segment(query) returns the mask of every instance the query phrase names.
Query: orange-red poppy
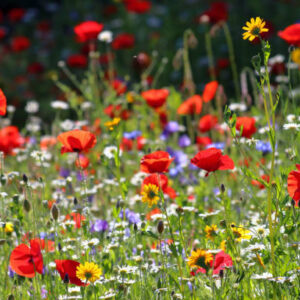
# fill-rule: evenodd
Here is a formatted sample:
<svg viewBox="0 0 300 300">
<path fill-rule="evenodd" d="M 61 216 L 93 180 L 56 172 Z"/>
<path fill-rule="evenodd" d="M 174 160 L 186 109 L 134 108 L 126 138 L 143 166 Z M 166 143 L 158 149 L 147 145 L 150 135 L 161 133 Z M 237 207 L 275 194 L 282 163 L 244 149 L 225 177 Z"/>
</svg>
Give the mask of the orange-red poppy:
<svg viewBox="0 0 300 300">
<path fill-rule="evenodd" d="M 150 89 L 152 90 L 145 91 L 141 93 L 142 96 L 146 101 L 149 106 L 153 108 L 158 108 L 164 105 L 169 95 L 169 91 L 166 89 Z"/>
<path fill-rule="evenodd" d="M 199 120 L 198 127 L 199 130 L 204 133 L 205 132 L 209 131 L 215 127 L 216 126 L 218 122 L 218 118 L 216 116 L 209 114 L 208 114 L 204 116 Z"/>
<path fill-rule="evenodd" d="M 170 156 L 168 152 L 162 151 L 157 151 L 150 154 L 143 156 L 141 160 L 141 170 L 142 172 L 151 173 L 162 173 L 167 172 L 170 165 L 174 158 L 170 158 Z"/>
<path fill-rule="evenodd" d="M 87 151 L 95 146 L 96 142 L 96 138 L 95 135 L 88 131 L 80 130 L 74 130 L 66 132 L 65 132 L 59 135 L 57 138 L 63 145 L 61 149 L 61 153 L 72 152 L 76 152 L 81 153 L 79 152 Z"/>
<path fill-rule="evenodd" d="M 77 228 L 81 228 L 81 223 L 86 220 L 85 216 L 82 215 L 78 213 L 73 212 L 71 213 L 67 215 L 66 214 L 65 220 L 68 220 L 73 219 L 74 223 L 75 221 L 74 227 Z"/>
<path fill-rule="evenodd" d="M 84 42 L 97 39 L 98 34 L 101 32 L 104 26 L 103 24 L 93 21 L 85 21 L 74 27 L 74 31 L 76 35 L 79 42 Z"/>
<path fill-rule="evenodd" d="M 31 239 L 29 248 L 26 244 L 21 244 L 15 248 L 12 252 L 10 256 L 10 266 L 13 271 L 19 275 L 25 277 L 32 278 L 35 276 L 35 272 L 42 274 L 43 268 L 43 258 L 41 252 L 40 246 L 38 241 L 32 240 Z"/>
<path fill-rule="evenodd" d="M 242 135 L 240 136 L 247 138 L 251 138 L 252 136 L 256 131 L 255 122 L 256 122 L 255 119 L 256 118 L 244 116 L 246 117 L 237 117 L 236 122 L 236 129 L 240 131 L 242 128 Z"/>
<path fill-rule="evenodd" d="M 288 187 L 287 187 L 290 197 L 296 202 L 296 206 L 299 206 L 300 194 L 300 164 L 296 164 L 296 166 L 297 170 L 294 170 L 289 173 L 287 181 Z"/>
<path fill-rule="evenodd" d="M 300 45 L 300 24 L 298 23 L 296 24 L 294 24 L 287 27 L 282 31 L 280 31 L 278 32 L 278 36 L 284 40 L 289 44 L 291 44 L 299 47 Z"/>
<path fill-rule="evenodd" d="M 199 168 L 206 170 L 208 173 L 211 172 L 218 170 L 223 170 L 234 169 L 234 163 L 230 157 L 226 155 L 223 155 L 221 150 L 220 149 L 212 148 L 208 148 L 210 149 L 203 150 L 197 153 L 195 157 L 191 159 L 191 163 L 195 165 Z"/>
<path fill-rule="evenodd" d="M 200 95 L 194 95 L 186 100 L 181 104 L 177 110 L 177 114 L 184 115 L 189 115 L 200 114 L 202 110 L 202 99 Z"/>
<path fill-rule="evenodd" d="M 203 101 L 206 103 L 212 100 L 215 96 L 216 92 L 218 88 L 218 82 L 216 81 L 212 81 L 208 83 L 205 86 L 202 97 Z"/>
<path fill-rule="evenodd" d="M 3 92 L 1 88 L 0 90 L 0 115 L 3 116 L 6 114 L 7 102 L 6 97 Z"/>
</svg>

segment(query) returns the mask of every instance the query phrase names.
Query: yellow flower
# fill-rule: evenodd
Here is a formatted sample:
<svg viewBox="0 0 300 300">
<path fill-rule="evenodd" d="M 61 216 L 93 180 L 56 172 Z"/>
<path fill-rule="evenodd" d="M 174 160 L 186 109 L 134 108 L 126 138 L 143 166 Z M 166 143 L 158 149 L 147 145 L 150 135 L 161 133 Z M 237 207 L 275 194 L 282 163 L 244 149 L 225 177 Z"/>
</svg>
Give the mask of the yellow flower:
<svg viewBox="0 0 300 300">
<path fill-rule="evenodd" d="M 108 130 L 112 130 L 120 123 L 121 119 L 119 118 L 115 118 L 111 121 L 105 122 L 104 125 L 108 128 L 110 129 Z"/>
<path fill-rule="evenodd" d="M 248 25 L 241 28 L 247 32 L 244 32 L 243 34 L 243 38 L 244 40 L 248 39 L 251 41 L 252 41 L 257 37 L 259 37 L 261 33 L 266 32 L 270 31 L 269 30 L 268 28 L 264 28 L 266 24 L 260 17 L 256 17 L 256 19 L 252 18 L 251 17 L 251 22 L 248 22 L 247 20 L 246 25 Z"/>
<path fill-rule="evenodd" d="M 217 225 L 212 224 L 214 225 L 210 226 L 206 225 L 205 230 L 204 230 L 206 234 L 206 238 L 209 239 L 213 240 L 214 238 L 217 234 Z"/>
<path fill-rule="evenodd" d="M 92 262 L 85 262 L 85 264 L 81 264 L 78 266 L 77 267 L 76 272 L 76 276 L 84 282 L 88 282 L 88 281 L 93 283 L 95 281 L 99 279 L 101 274 L 102 274 L 102 270 L 98 267 L 98 265 Z"/>
<path fill-rule="evenodd" d="M 293 50 L 291 54 L 291 57 L 292 61 L 300 65 L 300 48 L 297 48 Z"/>
<path fill-rule="evenodd" d="M 210 265 L 209 264 L 213 259 L 213 255 L 205 250 L 201 249 L 197 249 L 196 251 L 192 251 L 192 255 L 188 258 L 188 265 L 192 268 L 196 267 L 197 268 L 206 268 Z"/>
<path fill-rule="evenodd" d="M 220 249 L 224 251 L 225 253 L 226 251 L 226 246 L 227 242 L 228 241 L 224 240 L 220 243 Z"/>
<path fill-rule="evenodd" d="M 142 200 L 144 203 L 148 203 L 149 208 L 150 207 L 153 205 L 157 204 L 157 203 L 159 199 L 159 189 L 157 185 L 151 184 L 146 184 L 148 185 L 144 185 L 142 193 Z"/>
<path fill-rule="evenodd" d="M 252 236 L 248 233 L 250 233 L 250 231 L 246 229 L 235 225 L 235 223 L 232 223 L 231 225 L 231 229 L 235 237 L 237 242 L 240 242 L 245 239 L 251 239 Z"/>
<path fill-rule="evenodd" d="M 14 227 L 13 223 L 9 222 L 7 222 L 6 224 L 5 222 L 5 226 L 4 229 L 5 233 L 9 233 L 13 232 L 14 228 Z"/>
</svg>

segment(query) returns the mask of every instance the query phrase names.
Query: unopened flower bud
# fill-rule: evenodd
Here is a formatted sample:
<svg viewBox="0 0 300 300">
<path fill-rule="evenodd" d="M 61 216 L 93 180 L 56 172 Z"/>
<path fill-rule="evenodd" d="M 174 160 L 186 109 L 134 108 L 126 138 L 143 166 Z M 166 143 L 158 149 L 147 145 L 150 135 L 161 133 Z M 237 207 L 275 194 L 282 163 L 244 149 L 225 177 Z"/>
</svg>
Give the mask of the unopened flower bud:
<svg viewBox="0 0 300 300">
<path fill-rule="evenodd" d="M 31 204 L 30 203 L 26 198 L 23 203 L 23 207 L 26 212 L 29 212 L 31 208 Z"/>
<path fill-rule="evenodd" d="M 59 215 L 59 210 L 56 204 L 55 203 L 52 205 L 51 212 L 52 218 L 56 221 L 58 219 Z"/>
<path fill-rule="evenodd" d="M 164 230 L 164 224 L 162 220 L 161 219 L 158 223 L 157 228 L 157 232 L 158 230 L 159 234 L 162 234 Z"/>
<path fill-rule="evenodd" d="M 69 283 L 69 275 L 66 273 L 63 280 L 64 283 L 67 284 Z"/>
<path fill-rule="evenodd" d="M 26 174 L 23 174 L 22 178 L 25 183 L 26 185 L 28 181 L 28 178 Z"/>
<path fill-rule="evenodd" d="M 225 192 L 225 188 L 224 184 L 221 184 L 220 189 L 221 193 L 223 194 Z"/>
</svg>

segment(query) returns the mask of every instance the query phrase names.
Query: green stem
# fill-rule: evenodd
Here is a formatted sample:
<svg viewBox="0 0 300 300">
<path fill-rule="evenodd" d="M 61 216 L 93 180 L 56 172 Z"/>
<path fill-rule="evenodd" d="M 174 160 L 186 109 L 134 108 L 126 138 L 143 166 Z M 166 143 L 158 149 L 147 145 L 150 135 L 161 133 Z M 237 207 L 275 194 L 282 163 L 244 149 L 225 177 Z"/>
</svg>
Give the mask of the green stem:
<svg viewBox="0 0 300 300">
<path fill-rule="evenodd" d="M 208 58 L 209 66 L 209 70 L 210 78 L 212 81 L 216 80 L 215 72 L 214 67 L 214 61 L 212 48 L 210 32 L 207 32 L 205 35 L 205 42 L 206 50 Z"/>
<path fill-rule="evenodd" d="M 234 83 L 235 92 L 236 98 L 237 101 L 238 99 L 239 101 L 240 97 L 239 81 L 237 67 L 235 60 L 235 56 L 233 44 L 229 28 L 228 27 L 227 23 L 223 23 L 223 28 L 229 53 L 229 58 L 231 66 Z"/>
</svg>

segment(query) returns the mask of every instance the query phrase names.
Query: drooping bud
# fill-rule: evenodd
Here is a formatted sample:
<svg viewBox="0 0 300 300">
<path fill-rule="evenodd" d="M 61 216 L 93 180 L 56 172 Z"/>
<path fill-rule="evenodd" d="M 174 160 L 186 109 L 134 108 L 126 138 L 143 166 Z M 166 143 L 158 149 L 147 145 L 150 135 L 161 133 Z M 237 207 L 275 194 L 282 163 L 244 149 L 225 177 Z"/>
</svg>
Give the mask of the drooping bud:
<svg viewBox="0 0 300 300">
<path fill-rule="evenodd" d="M 23 203 L 23 207 L 26 212 L 29 212 L 31 209 L 31 204 L 30 203 L 26 198 Z"/>
<path fill-rule="evenodd" d="M 51 212 L 52 218 L 56 221 L 58 219 L 59 215 L 59 210 L 56 204 L 55 203 L 52 205 Z"/>
<path fill-rule="evenodd" d="M 158 223 L 157 228 L 157 232 L 158 230 L 159 234 L 162 234 L 164 230 L 164 224 L 162 220 L 161 219 Z"/>
<path fill-rule="evenodd" d="M 225 190 L 225 185 L 223 184 L 221 184 L 220 189 L 221 193 L 224 194 Z"/>
</svg>

